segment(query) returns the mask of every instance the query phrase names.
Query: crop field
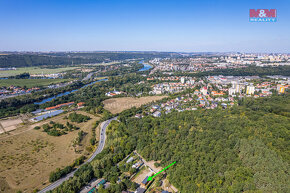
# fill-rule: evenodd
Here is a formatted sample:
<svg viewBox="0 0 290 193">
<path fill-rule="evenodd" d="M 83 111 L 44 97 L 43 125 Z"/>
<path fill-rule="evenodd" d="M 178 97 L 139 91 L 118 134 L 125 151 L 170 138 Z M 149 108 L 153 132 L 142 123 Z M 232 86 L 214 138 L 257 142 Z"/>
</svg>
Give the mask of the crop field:
<svg viewBox="0 0 290 193">
<path fill-rule="evenodd" d="M 18 68 L 15 70 L 0 71 L 0 77 L 4 77 L 13 76 L 23 73 L 27 72 L 31 74 L 50 74 L 64 72 L 70 70 L 72 70 L 80 67 L 73 67 L 55 68 L 48 68 L 30 67 L 24 67 L 22 68 Z"/>
<path fill-rule="evenodd" d="M 81 128 L 80 129 L 58 137 L 49 135 L 41 130 L 43 129 L 37 130 L 32 129 L 36 126 L 40 126 L 52 120 L 53 121 L 58 123 L 65 124 L 68 120 L 63 118 L 69 114 L 63 114 L 41 122 L 30 125 L 20 126 L 21 127 L 7 134 L 0 135 L 0 188 L 0 192 L 11 193 L 20 190 L 23 192 L 31 192 L 37 188 L 40 189 L 48 185 L 48 180 L 50 172 L 55 171 L 56 168 L 62 168 L 73 163 L 73 161 L 83 155 L 88 156 L 89 152 L 84 149 L 89 145 L 89 140 L 91 136 L 91 129 L 93 124 L 100 118 L 80 111 L 76 112 L 92 117 L 89 121 L 82 123 L 71 123 Z M 87 133 L 81 143 L 81 147 L 84 150 L 76 149 L 73 146 L 73 142 L 77 137 L 80 130 L 81 130 Z M 96 132 L 99 132 L 97 128 Z"/>
<path fill-rule="evenodd" d="M 46 86 L 52 84 L 60 83 L 63 82 L 67 82 L 72 80 L 74 79 L 1 79 L 0 82 L 0 87 L 5 86 L 12 86 L 10 85 L 22 87 L 25 86 L 28 88 L 40 86 Z"/>
<path fill-rule="evenodd" d="M 122 112 L 124 110 L 129 109 L 133 107 L 139 107 L 142 105 L 155 101 L 160 100 L 166 97 L 167 96 L 149 96 L 145 97 L 142 97 L 138 98 L 128 97 L 116 98 L 108 99 L 103 102 L 104 104 L 104 108 L 114 114 Z"/>
</svg>

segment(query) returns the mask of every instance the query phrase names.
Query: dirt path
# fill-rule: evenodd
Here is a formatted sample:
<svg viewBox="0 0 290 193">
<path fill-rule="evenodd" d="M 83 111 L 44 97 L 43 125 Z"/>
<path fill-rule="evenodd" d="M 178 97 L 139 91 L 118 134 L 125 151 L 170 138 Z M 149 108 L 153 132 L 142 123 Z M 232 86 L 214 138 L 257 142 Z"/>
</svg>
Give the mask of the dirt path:
<svg viewBox="0 0 290 193">
<path fill-rule="evenodd" d="M 136 152 L 138 151 L 134 151 L 134 153 L 135 153 L 141 158 L 145 165 L 149 166 L 155 173 L 157 173 L 162 170 L 162 167 L 158 167 L 154 166 L 154 163 L 156 162 L 152 161 L 146 161 L 141 155 Z"/>
</svg>

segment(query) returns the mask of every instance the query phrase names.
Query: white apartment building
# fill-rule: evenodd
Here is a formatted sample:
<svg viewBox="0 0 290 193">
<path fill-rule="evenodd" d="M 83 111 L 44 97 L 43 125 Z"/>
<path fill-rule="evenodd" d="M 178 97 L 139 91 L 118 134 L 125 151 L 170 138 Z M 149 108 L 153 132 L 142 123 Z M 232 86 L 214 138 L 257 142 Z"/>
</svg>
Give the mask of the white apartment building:
<svg viewBox="0 0 290 193">
<path fill-rule="evenodd" d="M 246 94 L 249 95 L 250 95 L 254 94 L 255 90 L 255 87 L 252 85 L 248 85 L 250 86 L 247 86 L 246 90 Z"/>
</svg>

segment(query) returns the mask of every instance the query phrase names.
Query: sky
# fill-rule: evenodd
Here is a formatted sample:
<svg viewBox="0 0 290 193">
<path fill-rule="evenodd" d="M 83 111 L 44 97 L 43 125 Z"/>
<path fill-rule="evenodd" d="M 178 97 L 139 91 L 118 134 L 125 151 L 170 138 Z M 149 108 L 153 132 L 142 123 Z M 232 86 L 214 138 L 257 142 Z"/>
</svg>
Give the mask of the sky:
<svg viewBox="0 0 290 193">
<path fill-rule="evenodd" d="M 188 52 L 271 52 L 290 53 L 290 0 L 198 0 L 77 0 L 0 0 L 0 51 L 165 51 Z M 277 9 L 277 22 L 249 22 L 249 9 Z"/>
</svg>

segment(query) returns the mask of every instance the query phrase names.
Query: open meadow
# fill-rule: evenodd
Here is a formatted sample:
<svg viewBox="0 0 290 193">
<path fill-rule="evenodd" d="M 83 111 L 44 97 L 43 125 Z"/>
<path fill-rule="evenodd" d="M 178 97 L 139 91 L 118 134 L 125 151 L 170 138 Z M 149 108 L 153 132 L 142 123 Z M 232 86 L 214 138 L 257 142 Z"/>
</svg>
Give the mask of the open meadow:
<svg viewBox="0 0 290 193">
<path fill-rule="evenodd" d="M 0 185 L 1 183 L 0 192 L 11 193 L 20 190 L 24 192 L 31 192 L 36 188 L 40 189 L 48 184 L 49 174 L 57 168 L 62 168 L 73 163 L 73 161 L 83 155 L 87 156 L 90 154 L 85 148 L 91 145 L 89 142 L 92 135 L 92 130 L 93 124 L 100 118 L 81 111 L 76 112 L 88 116 L 92 118 L 86 122 L 80 123 L 75 123 L 63 118 L 69 114 L 69 113 L 59 115 L 50 119 L 29 125 L 19 126 L 19 128 L 7 134 L 0 135 Z M 44 132 L 42 128 L 38 130 L 32 129 L 36 126 L 42 126 L 42 125 L 50 122 L 51 121 L 58 123 L 64 124 L 68 121 L 72 124 L 80 128 L 79 130 L 74 130 L 69 132 L 65 135 L 59 136 L 51 136 Z M 78 132 L 82 130 L 85 134 L 79 146 L 73 146 L 74 142 L 78 136 Z M 98 137 L 98 130 L 97 128 L 97 139 Z"/>
<path fill-rule="evenodd" d="M 108 99 L 103 102 L 104 104 L 104 108 L 114 114 L 122 112 L 124 110 L 129 109 L 133 107 L 139 107 L 142 105 L 155 101 L 160 100 L 166 97 L 167 96 L 148 96 L 146 97 L 135 98 L 131 97 L 125 97 Z"/>
<path fill-rule="evenodd" d="M 5 86 L 12 86 L 10 85 L 22 87 L 26 86 L 28 88 L 40 86 L 46 86 L 52 84 L 62 83 L 65 82 L 71 81 L 74 79 L 0 79 L 0 87 Z"/>
<path fill-rule="evenodd" d="M 0 71 L 0 77 L 5 77 L 18 75 L 26 72 L 32 74 L 50 74 L 64 72 L 70 70 L 72 70 L 80 67 L 73 67 L 55 68 L 48 68 L 30 67 L 24 67 L 22 68 L 17 68 L 16 70 L 12 70 Z"/>
</svg>

